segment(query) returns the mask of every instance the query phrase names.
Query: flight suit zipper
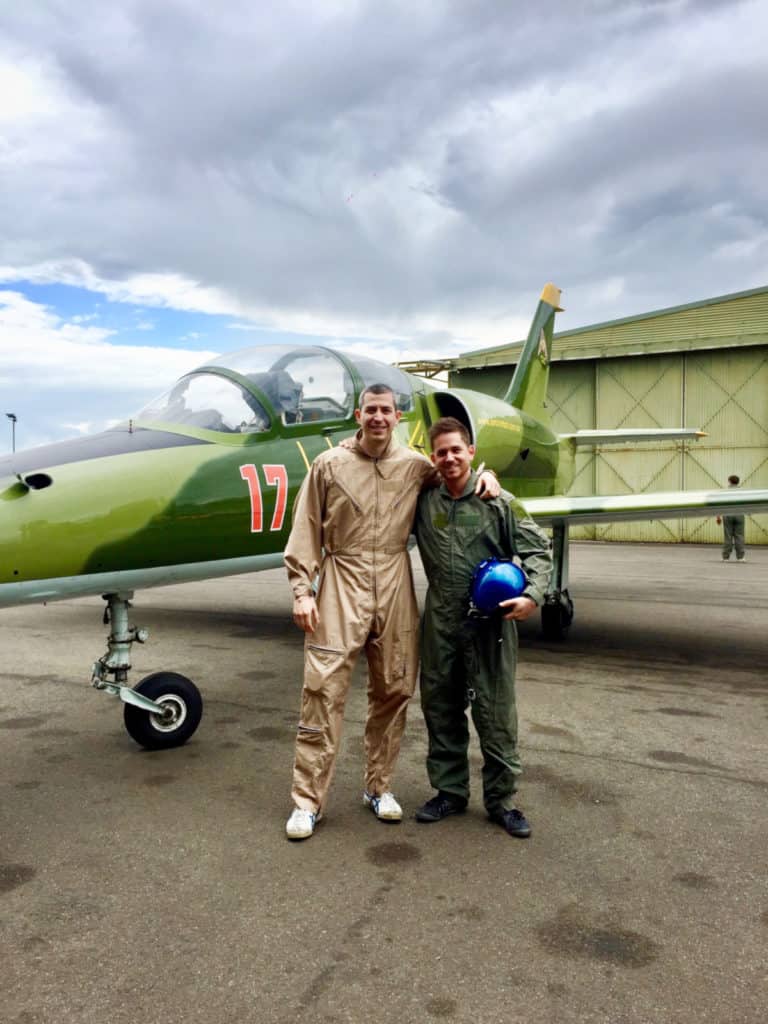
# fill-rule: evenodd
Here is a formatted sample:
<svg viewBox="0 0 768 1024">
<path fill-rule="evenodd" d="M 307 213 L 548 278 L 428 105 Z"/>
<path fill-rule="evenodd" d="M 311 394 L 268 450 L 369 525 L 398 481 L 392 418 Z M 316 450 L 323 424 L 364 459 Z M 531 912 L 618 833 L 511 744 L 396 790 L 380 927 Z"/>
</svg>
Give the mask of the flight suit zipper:
<svg viewBox="0 0 768 1024">
<path fill-rule="evenodd" d="M 378 471 L 378 465 L 379 459 L 377 457 L 373 459 L 373 469 L 375 480 L 374 529 L 372 543 L 372 587 L 374 602 L 374 608 L 378 608 L 377 579 L 377 568 L 376 559 L 379 524 L 380 484 L 380 475 Z"/>
<path fill-rule="evenodd" d="M 449 497 L 450 506 L 448 516 L 448 537 L 449 591 L 451 600 L 455 600 L 458 583 L 461 582 L 463 589 L 463 573 L 460 580 L 456 573 L 457 551 L 458 546 L 460 559 L 462 563 L 466 555 L 461 543 L 462 538 L 459 537 L 459 532 L 455 527 L 458 516 L 458 506 L 465 497 L 462 493 L 458 498 Z"/>
<path fill-rule="evenodd" d="M 450 497 L 449 528 L 449 555 L 450 577 L 450 589 L 451 595 L 453 595 L 455 584 L 455 550 L 456 530 L 454 529 L 456 516 L 456 500 Z"/>
</svg>

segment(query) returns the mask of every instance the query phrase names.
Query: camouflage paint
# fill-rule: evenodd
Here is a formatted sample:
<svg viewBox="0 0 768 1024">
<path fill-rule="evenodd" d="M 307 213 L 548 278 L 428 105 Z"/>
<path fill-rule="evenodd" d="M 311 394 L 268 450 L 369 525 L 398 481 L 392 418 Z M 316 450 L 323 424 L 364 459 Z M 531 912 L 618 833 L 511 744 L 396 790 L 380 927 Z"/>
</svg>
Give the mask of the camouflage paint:
<svg viewBox="0 0 768 1024">
<path fill-rule="evenodd" d="M 289 533 L 294 500 L 313 457 L 356 430 L 354 417 L 330 423 L 283 425 L 265 395 L 246 378 L 224 367 L 209 367 L 205 370 L 233 380 L 254 394 L 273 414 L 270 430 L 253 434 L 234 434 L 166 423 L 138 422 L 130 429 L 109 433 L 105 440 L 84 438 L 0 460 L 0 585 L 118 572 L 280 554 Z M 571 482 L 574 446 L 560 442 L 547 425 L 502 401 L 469 390 L 455 392 L 476 434 L 479 457 L 498 473 L 502 486 L 523 497 L 561 493 Z M 444 412 L 439 403 L 447 394 L 422 378 L 410 377 L 414 394 L 414 410 L 404 415 L 397 429 L 400 442 L 426 452 L 428 425 Z M 51 478 L 50 485 L 34 490 L 21 482 L 31 467 Z M 363 384 L 352 359 L 336 352 L 359 388 Z M 555 309 L 540 303 L 536 322 L 551 324 Z M 112 454 L 98 455 L 105 445 Z"/>
</svg>

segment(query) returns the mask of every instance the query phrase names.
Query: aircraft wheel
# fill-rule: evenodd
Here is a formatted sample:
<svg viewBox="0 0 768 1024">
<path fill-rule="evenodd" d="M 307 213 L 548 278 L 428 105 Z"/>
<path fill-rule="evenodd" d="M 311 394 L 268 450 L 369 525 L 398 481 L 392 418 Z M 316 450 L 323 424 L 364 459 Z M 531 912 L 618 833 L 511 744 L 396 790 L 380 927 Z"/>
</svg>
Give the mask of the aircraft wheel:
<svg viewBox="0 0 768 1024">
<path fill-rule="evenodd" d="M 542 607 L 541 614 L 542 631 L 545 638 L 552 641 L 565 640 L 573 618 L 573 605 L 569 600 L 567 605 L 558 601 L 546 602 Z"/>
<path fill-rule="evenodd" d="M 149 712 L 130 704 L 124 704 L 124 723 L 129 734 L 139 745 L 152 750 L 166 749 L 182 745 L 191 737 L 196 730 L 202 717 L 203 705 L 201 694 L 193 682 L 183 675 L 172 672 L 157 672 L 146 677 L 134 687 L 135 691 L 163 706 L 163 713 Z"/>
</svg>

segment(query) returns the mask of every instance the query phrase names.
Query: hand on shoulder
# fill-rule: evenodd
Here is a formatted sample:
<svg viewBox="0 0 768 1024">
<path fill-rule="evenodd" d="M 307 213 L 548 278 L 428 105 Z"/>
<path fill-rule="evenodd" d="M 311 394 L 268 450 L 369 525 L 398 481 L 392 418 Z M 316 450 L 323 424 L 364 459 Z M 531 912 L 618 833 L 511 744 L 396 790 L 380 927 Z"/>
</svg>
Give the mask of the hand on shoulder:
<svg viewBox="0 0 768 1024">
<path fill-rule="evenodd" d="M 493 471 L 487 470 L 483 470 L 478 475 L 475 490 L 476 495 L 486 500 L 498 497 L 502 491 L 498 479 Z"/>
</svg>

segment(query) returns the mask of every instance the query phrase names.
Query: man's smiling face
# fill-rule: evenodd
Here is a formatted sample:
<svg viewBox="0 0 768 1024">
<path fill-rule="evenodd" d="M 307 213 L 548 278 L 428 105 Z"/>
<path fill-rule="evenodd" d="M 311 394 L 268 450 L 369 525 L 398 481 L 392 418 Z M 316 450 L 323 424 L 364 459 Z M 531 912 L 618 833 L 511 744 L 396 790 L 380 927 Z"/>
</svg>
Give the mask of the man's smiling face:
<svg viewBox="0 0 768 1024">
<path fill-rule="evenodd" d="M 475 446 L 467 444 L 459 432 L 450 432 L 436 436 L 434 441 L 431 459 L 436 468 L 447 485 L 463 486 L 470 475 L 472 461 L 475 454 Z"/>
<path fill-rule="evenodd" d="M 397 410 L 393 393 L 389 390 L 378 395 L 366 390 L 361 397 L 361 407 L 355 410 L 355 416 L 361 428 L 363 442 L 373 442 L 377 447 L 386 446 L 402 414 Z"/>
</svg>

